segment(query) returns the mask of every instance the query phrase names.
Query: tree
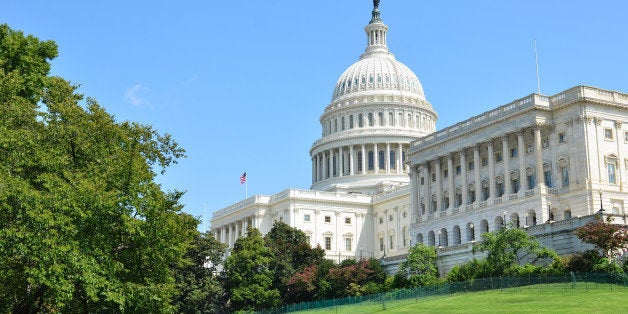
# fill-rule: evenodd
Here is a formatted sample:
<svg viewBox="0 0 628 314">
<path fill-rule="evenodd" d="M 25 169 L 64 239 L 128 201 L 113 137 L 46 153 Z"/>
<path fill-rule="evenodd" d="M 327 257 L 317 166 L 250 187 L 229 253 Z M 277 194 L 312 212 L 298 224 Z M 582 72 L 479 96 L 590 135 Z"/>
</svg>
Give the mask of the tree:
<svg viewBox="0 0 628 314">
<path fill-rule="evenodd" d="M 194 241 L 187 251 L 185 263 L 175 266 L 175 277 L 179 294 L 175 300 L 175 304 L 178 312 L 185 313 L 213 313 L 225 311 L 224 306 L 225 302 L 223 286 L 216 271 L 216 265 L 222 263 L 223 256 L 226 250 L 227 245 L 222 243 L 215 239 L 212 233 L 208 232 L 203 234 L 196 232 L 194 237 Z"/>
<path fill-rule="evenodd" d="M 628 231 L 625 227 L 605 222 L 600 219 L 588 223 L 583 226 L 576 229 L 575 232 L 576 236 L 586 243 L 594 245 L 597 250 L 601 251 L 601 256 L 607 258 L 609 262 L 613 261 L 613 255 L 623 249 L 628 248 Z"/>
<path fill-rule="evenodd" d="M 408 285 L 412 287 L 433 285 L 438 283 L 438 271 L 436 263 L 437 256 L 436 249 L 433 247 L 426 246 L 420 242 L 411 247 L 406 260 L 400 264 L 398 272 L 398 281 L 404 281 L 401 279 L 406 279 Z"/>
<path fill-rule="evenodd" d="M 489 267 L 494 275 L 501 275 L 509 268 L 520 265 L 524 263 L 535 264 L 541 261 L 551 260 L 552 262 L 560 260 L 555 251 L 542 246 L 534 237 L 527 234 L 524 230 L 517 228 L 504 228 L 497 231 L 485 233 L 482 234 L 482 241 L 473 247 L 474 252 L 477 251 L 488 252 L 486 259 Z"/>
<path fill-rule="evenodd" d="M 266 246 L 260 233 L 257 229 L 248 227 L 246 236 L 237 239 L 231 254 L 225 262 L 226 287 L 231 305 L 231 309 L 237 311 L 251 311 L 277 307 L 280 303 L 280 292 L 272 286 L 273 274 L 270 268 L 271 263 L 274 256 L 272 250 Z"/>
<path fill-rule="evenodd" d="M 49 61 L 57 55 L 56 44 L 11 30 L 7 25 L 0 25 L 0 312 L 98 312 L 107 311 L 152 312 L 172 311 L 171 299 L 176 295 L 172 265 L 181 263 L 198 222 L 188 215 L 182 214 L 179 200 L 183 193 L 178 191 L 165 192 L 155 181 L 157 169 L 163 174 L 166 168 L 184 156 L 184 151 L 167 135 L 161 135 L 148 126 L 130 122 L 119 123 L 93 99 L 83 100 L 76 87 L 61 78 L 48 76 L 50 66 Z"/>
<path fill-rule="evenodd" d="M 291 294 L 288 293 L 288 282 L 296 272 L 307 266 L 315 265 L 324 258 L 324 250 L 319 246 L 312 248 L 308 242 L 304 232 L 285 223 L 280 221 L 276 221 L 271 229 L 264 238 L 264 242 L 272 251 L 274 256 L 271 262 L 270 267 L 273 273 L 273 287 L 280 291 L 283 299 L 283 303 L 292 303 L 297 301 L 290 298 Z"/>
</svg>

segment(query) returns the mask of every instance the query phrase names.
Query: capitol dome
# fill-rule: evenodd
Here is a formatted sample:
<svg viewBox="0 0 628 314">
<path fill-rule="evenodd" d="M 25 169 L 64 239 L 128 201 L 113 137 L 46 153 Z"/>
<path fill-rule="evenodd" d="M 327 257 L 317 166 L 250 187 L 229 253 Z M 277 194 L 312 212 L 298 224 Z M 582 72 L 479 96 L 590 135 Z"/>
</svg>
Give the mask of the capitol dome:
<svg viewBox="0 0 628 314">
<path fill-rule="evenodd" d="M 335 86 L 331 101 L 326 107 L 320 118 L 322 129 L 322 137 L 314 142 L 310 151 L 312 158 L 312 189 L 328 191 L 373 194 L 378 193 L 383 186 L 396 185 L 405 185 L 409 183 L 408 168 L 405 162 L 406 153 L 410 146 L 411 141 L 434 132 L 437 116 L 431 105 L 426 99 L 422 86 L 418 78 L 407 66 L 396 60 L 386 45 L 388 26 L 382 22 L 378 8 L 379 1 L 375 1 L 371 20 L 364 29 L 367 36 L 367 47 L 359 59 L 342 73 Z"/>
</svg>

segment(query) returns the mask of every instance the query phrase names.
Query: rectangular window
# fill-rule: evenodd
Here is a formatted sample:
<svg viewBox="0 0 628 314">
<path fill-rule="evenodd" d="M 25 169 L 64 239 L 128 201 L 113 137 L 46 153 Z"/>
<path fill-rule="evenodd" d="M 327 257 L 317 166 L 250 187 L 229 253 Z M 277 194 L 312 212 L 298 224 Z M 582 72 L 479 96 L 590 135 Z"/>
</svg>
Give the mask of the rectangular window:
<svg viewBox="0 0 628 314">
<path fill-rule="evenodd" d="M 307 235 L 306 236 L 306 241 L 309 245 L 311 242 L 311 236 Z"/>
<path fill-rule="evenodd" d="M 351 217 L 345 217 L 345 224 L 351 224 Z"/>
<path fill-rule="evenodd" d="M 311 217 L 310 214 L 304 214 L 303 218 L 304 222 L 309 222 L 311 221 Z"/>
<path fill-rule="evenodd" d="M 565 143 L 566 141 L 566 137 L 565 132 L 562 132 L 558 134 L 558 139 L 559 143 Z"/>
<path fill-rule="evenodd" d="M 431 177 L 432 181 L 432 182 L 436 181 L 436 177 L 435 174 L 432 174 L 432 179 Z"/>
<path fill-rule="evenodd" d="M 528 185 L 528 189 L 530 190 L 534 189 L 535 185 L 535 179 L 534 175 L 528 175 L 527 177 Z"/>
<path fill-rule="evenodd" d="M 369 151 L 368 154 L 368 170 L 374 170 L 374 155 L 373 151 Z"/>
<path fill-rule="evenodd" d="M 496 154 L 495 152 L 495 158 L 496 162 L 501 162 L 502 160 L 502 156 L 501 152 L 497 152 Z"/>
<path fill-rule="evenodd" d="M 532 143 L 526 143 L 526 153 L 532 153 L 534 151 L 534 147 Z"/>
<path fill-rule="evenodd" d="M 331 250 L 331 237 L 327 236 L 325 238 L 325 250 Z"/>
<path fill-rule="evenodd" d="M 565 188 L 569 186 L 569 174 L 568 167 L 566 166 L 562 167 L 561 166 L 562 182 L 562 187 Z"/>
<path fill-rule="evenodd" d="M 544 175 L 545 185 L 550 188 L 553 187 L 552 180 L 551 171 L 547 170 L 549 171 L 544 171 Z"/>
<path fill-rule="evenodd" d="M 389 221 L 393 222 L 391 221 L 393 221 L 393 216 L 391 215 L 389 215 Z"/>
<path fill-rule="evenodd" d="M 424 185 L 425 184 L 424 179 L 424 177 L 421 177 L 420 182 L 421 185 Z"/>
<path fill-rule="evenodd" d="M 612 129 L 606 128 L 604 130 L 604 138 L 607 140 L 613 140 L 613 134 Z"/>
<path fill-rule="evenodd" d="M 394 247 L 393 242 L 393 236 L 389 236 L 389 248 L 391 251 Z"/>
<path fill-rule="evenodd" d="M 461 167 L 462 166 L 458 165 L 456 167 L 456 174 L 459 175 L 461 174 Z"/>
<path fill-rule="evenodd" d="M 381 217 L 379 217 L 379 224 L 383 224 L 383 218 Z"/>
<path fill-rule="evenodd" d="M 488 161 L 487 157 L 482 157 L 481 159 L 481 163 L 483 167 L 487 166 L 488 165 Z"/>
<path fill-rule="evenodd" d="M 379 238 L 379 243 L 380 251 L 384 251 L 384 238 L 382 237 Z"/>
<path fill-rule="evenodd" d="M 520 189 L 519 180 L 517 179 L 513 179 L 512 181 L 511 179 L 512 190 L 513 188 L 513 193 L 518 193 L 519 189 Z"/>
<path fill-rule="evenodd" d="M 351 238 L 345 238 L 345 250 L 348 251 L 352 251 L 352 242 Z"/>
<path fill-rule="evenodd" d="M 613 162 L 608 162 L 607 165 L 608 179 L 609 183 L 617 184 L 616 183 L 616 170 L 615 163 Z"/>
<path fill-rule="evenodd" d="M 542 141 L 542 148 L 545 148 L 549 147 L 549 139 L 547 137 L 543 137 L 541 143 Z"/>
<path fill-rule="evenodd" d="M 330 223 L 331 221 L 331 216 L 324 216 L 324 222 L 326 223 Z"/>
<path fill-rule="evenodd" d="M 510 151 L 510 158 L 514 158 L 517 157 L 518 153 L 517 155 L 517 148 L 511 148 Z"/>
<path fill-rule="evenodd" d="M 446 178 L 447 178 L 448 174 L 448 170 L 446 169 L 444 170 L 443 171 L 443 177 Z"/>
<path fill-rule="evenodd" d="M 472 161 L 471 160 L 468 164 L 468 170 L 473 170 L 474 168 L 474 162 Z"/>
</svg>

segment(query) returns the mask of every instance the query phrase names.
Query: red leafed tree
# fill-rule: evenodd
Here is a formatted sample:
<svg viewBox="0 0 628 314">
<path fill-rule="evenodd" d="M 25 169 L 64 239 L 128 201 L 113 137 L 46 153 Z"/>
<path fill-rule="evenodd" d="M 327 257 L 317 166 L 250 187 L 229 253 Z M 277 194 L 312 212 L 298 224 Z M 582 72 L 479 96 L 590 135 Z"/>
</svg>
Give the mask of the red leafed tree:
<svg viewBox="0 0 628 314">
<path fill-rule="evenodd" d="M 293 302 L 300 302 L 309 301 L 313 299 L 316 288 L 316 274 L 318 270 L 317 266 L 311 265 L 312 266 L 307 266 L 302 270 L 296 273 L 291 277 L 287 283 L 287 299 Z"/>
<path fill-rule="evenodd" d="M 612 259 L 613 253 L 628 248 L 628 231 L 624 226 L 607 223 L 601 220 L 590 222 L 583 226 L 576 229 L 575 233 L 578 238 L 580 238 L 583 242 L 593 244 L 598 249 L 602 251 L 604 256 L 610 260 Z"/>
</svg>

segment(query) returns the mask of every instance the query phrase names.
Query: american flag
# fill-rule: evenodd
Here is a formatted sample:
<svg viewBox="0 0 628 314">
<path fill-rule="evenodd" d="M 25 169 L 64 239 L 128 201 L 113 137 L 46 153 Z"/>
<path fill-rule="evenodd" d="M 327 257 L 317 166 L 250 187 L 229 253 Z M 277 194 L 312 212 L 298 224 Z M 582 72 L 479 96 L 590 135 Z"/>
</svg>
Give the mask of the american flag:
<svg viewBox="0 0 628 314">
<path fill-rule="evenodd" d="M 246 182 L 247 176 L 246 172 L 245 172 L 240 176 L 240 180 L 241 184 L 244 184 Z"/>
</svg>

